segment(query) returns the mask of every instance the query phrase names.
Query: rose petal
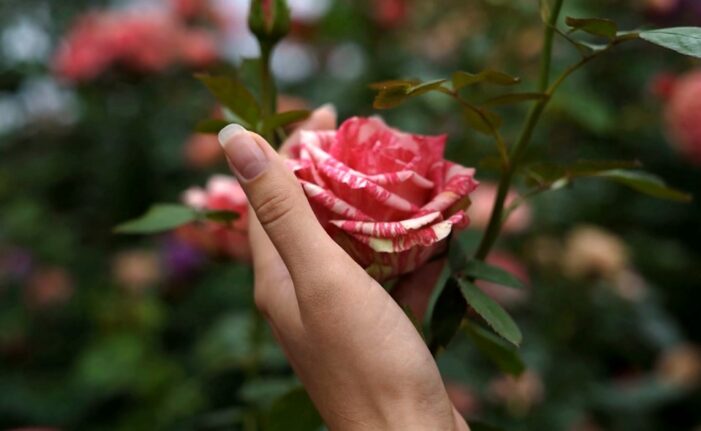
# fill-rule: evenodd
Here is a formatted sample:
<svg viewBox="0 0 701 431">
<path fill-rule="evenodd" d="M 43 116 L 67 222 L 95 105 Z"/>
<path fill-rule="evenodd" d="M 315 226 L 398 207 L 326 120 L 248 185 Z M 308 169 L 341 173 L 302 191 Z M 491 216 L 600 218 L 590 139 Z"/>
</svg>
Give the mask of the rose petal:
<svg viewBox="0 0 701 431">
<path fill-rule="evenodd" d="M 414 247 L 404 252 L 398 253 L 378 253 L 370 251 L 373 255 L 373 262 L 366 268 L 376 280 L 381 281 L 403 274 L 409 273 L 422 266 L 433 256 L 442 252 L 445 248 L 445 242 L 439 242 L 427 247 Z"/>
<path fill-rule="evenodd" d="M 386 238 L 404 235 L 410 232 L 418 229 L 441 218 L 441 212 L 434 212 L 422 216 L 401 221 L 393 222 L 367 222 L 352 220 L 330 220 L 332 224 L 349 233 L 357 233 L 372 236 Z"/>
<path fill-rule="evenodd" d="M 317 185 L 307 181 L 300 180 L 304 191 L 309 199 L 321 205 L 334 213 L 347 218 L 365 221 L 372 221 L 372 219 L 361 211 L 343 200 L 339 198 L 329 191 L 324 189 Z"/>
<path fill-rule="evenodd" d="M 418 207 L 400 196 L 391 192 L 366 178 L 363 174 L 353 170 L 335 159 L 320 148 L 310 143 L 306 140 L 302 139 L 302 146 L 307 149 L 314 160 L 319 171 L 323 173 L 326 177 L 355 191 L 359 191 L 368 195 L 375 200 L 390 208 L 404 212 L 414 212 L 418 211 Z M 362 195 L 357 197 L 362 199 Z"/>
<path fill-rule="evenodd" d="M 415 185 L 422 188 L 429 189 L 434 188 L 434 183 L 426 178 L 413 171 L 406 170 L 397 172 L 365 176 L 365 177 L 379 185 L 385 186 L 403 183 L 410 180 Z"/>
<path fill-rule="evenodd" d="M 454 225 L 460 225 L 465 223 L 466 215 L 462 210 L 446 220 L 418 230 L 409 232 L 405 235 L 389 238 L 384 238 L 355 234 L 352 236 L 362 243 L 367 245 L 373 250 L 380 253 L 397 253 L 405 251 L 417 246 L 428 247 L 446 238 L 451 232 Z"/>
<path fill-rule="evenodd" d="M 404 170 L 412 170 L 424 176 L 430 167 L 437 161 L 442 160 L 446 139 L 446 135 L 434 136 L 426 136 L 406 133 L 390 127 L 379 117 L 364 118 L 354 117 L 345 121 L 338 130 L 336 142 L 326 151 L 336 159 L 352 168 L 359 170 L 369 175 L 373 175 Z"/>
<path fill-rule="evenodd" d="M 479 183 L 474 178 L 475 169 L 466 167 L 449 162 L 443 162 L 434 168 L 439 176 L 441 182 L 437 181 L 438 192 L 431 201 L 422 207 L 418 213 L 422 214 L 437 211 L 443 212 L 465 197 L 474 190 L 476 189 Z"/>
</svg>

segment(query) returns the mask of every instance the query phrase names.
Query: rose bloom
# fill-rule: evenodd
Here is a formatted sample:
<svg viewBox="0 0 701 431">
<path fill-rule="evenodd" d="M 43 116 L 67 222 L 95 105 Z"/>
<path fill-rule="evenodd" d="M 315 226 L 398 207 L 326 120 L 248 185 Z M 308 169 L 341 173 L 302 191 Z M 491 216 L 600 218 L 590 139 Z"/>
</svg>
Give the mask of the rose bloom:
<svg viewBox="0 0 701 431">
<path fill-rule="evenodd" d="M 701 71 L 696 71 L 678 78 L 670 90 L 665 110 L 665 118 L 668 134 L 676 149 L 689 161 L 694 164 L 701 165 Z"/>
<path fill-rule="evenodd" d="M 199 210 L 232 211 L 238 213 L 240 217 L 229 224 L 212 221 L 191 224 L 178 228 L 176 232 L 177 237 L 195 247 L 211 254 L 228 256 L 236 260 L 246 262 L 250 261 L 250 249 L 248 239 L 248 203 L 245 195 L 239 183 L 233 177 L 221 175 L 212 176 L 204 189 L 197 187 L 190 188 L 183 195 L 183 202 L 187 205 Z"/>
<path fill-rule="evenodd" d="M 87 81 L 93 79 L 110 69 L 119 66 L 131 71 L 146 73 L 160 72 L 180 61 L 189 66 L 202 67 L 213 63 L 218 57 L 215 39 L 208 33 L 202 30 L 188 28 L 167 9 L 142 11 L 114 11 L 92 12 L 80 18 L 63 40 L 53 60 L 53 69 L 57 75 L 70 81 Z"/>
<path fill-rule="evenodd" d="M 478 189 L 471 196 L 472 203 L 469 212 L 472 222 L 472 227 L 480 229 L 485 229 L 489 221 L 492 209 L 497 192 L 497 185 L 493 183 L 483 182 Z M 521 203 L 508 217 L 502 226 L 502 233 L 517 233 L 526 230 L 530 225 L 532 217 L 530 206 L 526 203 Z M 508 208 L 515 200 L 519 198 L 519 194 L 512 190 L 508 192 L 504 208 Z"/>
<path fill-rule="evenodd" d="M 446 136 L 424 136 L 405 133 L 389 127 L 379 118 L 363 118 L 355 117 L 344 122 L 336 131 L 300 131 L 299 143 L 290 149 L 292 158 L 288 162 L 298 178 L 319 220 L 333 239 L 374 277 L 380 281 L 415 270 L 426 263 L 429 259 L 445 250 L 447 238 L 455 228 L 464 228 L 470 223 L 465 210 L 470 202 L 468 196 L 477 186 L 473 168 L 467 168 L 443 159 Z"/>
</svg>

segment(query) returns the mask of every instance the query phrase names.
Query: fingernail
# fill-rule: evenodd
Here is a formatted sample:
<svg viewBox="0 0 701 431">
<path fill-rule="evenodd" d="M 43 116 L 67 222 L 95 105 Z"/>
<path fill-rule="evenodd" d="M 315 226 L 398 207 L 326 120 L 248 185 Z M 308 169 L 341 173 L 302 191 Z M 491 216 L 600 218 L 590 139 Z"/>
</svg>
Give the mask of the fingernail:
<svg viewBox="0 0 701 431">
<path fill-rule="evenodd" d="M 335 116 L 337 115 L 337 111 L 335 105 L 334 105 L 331 103 L 327 103 L 322 105 L 317 109 L 317 111 L 321 111 L 324 110 L 328 111 Z"/>
<path fill-rule="evenodd" d="M 243 127 L 237 124 L 230 124 L 220 131 L 218 137 L 220 144 L 224 150 L 231 165 L 238 175 L 247 180 L 253 179 L 262 173 L 267 168 L 268 160 L 263 151 L 248 131 Z"/>
</svg>

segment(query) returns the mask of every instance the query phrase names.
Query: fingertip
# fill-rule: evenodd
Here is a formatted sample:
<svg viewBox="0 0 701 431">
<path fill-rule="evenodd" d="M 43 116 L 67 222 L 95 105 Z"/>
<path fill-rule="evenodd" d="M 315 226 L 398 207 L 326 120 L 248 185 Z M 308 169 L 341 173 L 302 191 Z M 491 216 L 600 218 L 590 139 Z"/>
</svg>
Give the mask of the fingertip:
<svg viewBox="0 0 701 431">
<path fill-rule="evenodd" d="M 337 120 L 337 111 L 334 105 L 330 103 L 328 103 L 321 106 L 314 111 L 313 112 L 308 120 L 302 128 L 310 130 L 332 130 L 336 128 Z"/>
</svg>

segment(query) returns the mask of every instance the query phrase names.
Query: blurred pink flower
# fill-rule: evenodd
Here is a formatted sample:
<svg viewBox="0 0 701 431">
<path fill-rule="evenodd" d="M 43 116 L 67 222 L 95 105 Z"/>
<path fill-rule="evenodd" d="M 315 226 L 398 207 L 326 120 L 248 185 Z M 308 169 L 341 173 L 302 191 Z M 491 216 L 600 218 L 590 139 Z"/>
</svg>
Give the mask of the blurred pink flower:
<svg viewBox="0 0 701 431">
<path fill-rule="evenodd" d="M 62 267 L 47 267 L 39 269 L 31 275 L 26 286 L 25 295 L 26 302 L 29 307 L 37 309 L 44 309 L 62 305 L 68 302 L 72 296 L 74 291 L 72 278 L 68 272 Z"/>
<path fill-rule="evenodd" d="M 647 11 L 651 13 L 665 15 L 669 14 L 677 10 L 681 4 L 681 0 L 645 0 L 645 6 Z"/>
<path fill-rule="evenodd" d="M 506 405 L 509 410 L 516 416 L 522 416 L 528 413 L 533 407 L 543 401 L 545 389 L 543 382 L 539 374 L 532 370 L 526 370 L 520 376 L 516 377 L 509 375 L 504 375 L 493 380 L 489 385 L 489 392 L 494 399 Z"/>
<path fill-rule="evenodd" d="M 212 64 L 218 60 L 218 52 L 215 39 L 210 33 L 203 30 L 197 30 L 193 29 L 182 33 L 180 39 L 180 56 L 183 62 L 188 65 L 195 68 L 201 68 Z"/>
<path fill-rule="evenodd" d="M 506 287 L 495 283 L 479 280 L 475 283 L 479 287 L 489 296 L 497 302 L 506 307 L 513 307 L 521 304 L 528 298 L 528 290 Z M 488 257 L 486 262 L 494 266 L 504 269 L 522 282 L 527 288 L 530 281 L 527 269 L 524 263 L 515 256 L 509 253 L 501 251 L 494 251 Z"/>
<path fill-rule="evenodd" d="M 701 381 L 701 350 L 698 346 L 691 344 L 681 344 L 670 348 L 663 352 L 657 362 L 656 369 L 656 373 L 659 379 L 663 382 L 670 385 L 682 388 L 692 389 L 698 386 Z"/>
<path fill-rule="evenodd" d="M 613 279 L 628 267 L 629 259 L 627 247 L 621 238 L 597 226 L 582 225 L 573 229 L 567 236 L 565 248 L 562 257 L 562 263 L 565 274 L 573 278 L 584 278 L 592 276 Z"/>
<path fill-rule="evenodd" d="M 70 81 L 85 81 L 93 79 L 114 67 L 123 67 L 129 70 L 144 73 L 157 73 L 180 61 L 190 66 L 201 67 L 212 63 L 218 56 L 214 38 L 202 30 L 188 28 L 167 9 L 142 11 L 108 11 L 92 12 L 80 17 L 64 38 L 53 60 L 53 69 L 57 75 Z"/>
<path fill-rule="evenodd" d="M 224 155 L 216 135 L 196 133 L 188 138 L 183 149 L 185 161 L 188 166 L 200 169 L 210 167 L 216 165 L 224 160 Z"/>
<path fill-rule="evenodd" d="M 675 83 L 667 102 L 665 113 L 668 134 L 675 147 L 683 156 L 686 160 L 701 166 L 701 71 L 694 71 L 678 78 Z"/>
<path fill-rule="evenodd" d="M 214 175 L 208 182 L 206 188 L 193 187 L 185 191 L 183 195 L 183 202 L 187 205 L 200 210 L 219 210 L 236 212 L 240 215 L 238 219 L 229 224 L 212 221 L 191 224 L 178 228 L 176 232 L 177 237 L 198 248 L 211 254 L 220 255 L 226 255 L 236 260 L 247 262 L 250 261 L 250 248 L 248 240 L 248 203 L 245 195 L 239 183 L 233 177 L 221 175 Z"/>
<path fill-rule="evenodd" d="M 372 13 L 374 18 L 377 23 L 384 27 L 394 27 L 402 24 L 406 20 L 408 13 L 408 9 L 407 0 L 378 0 L 373 3 L 373 8 Z"/>
<path fill-rule="evenodd" d="M 169 0 L 171 8 L 176 15 L 182 19 L 186 20 L 195 18 L 208 12 L 210 8 L 209 0 Z"/>
<path fill-rule="evenodd" d="M 486 228 L 491 214 L 492 208 L 497 192 L 497 185 L 489 182 L 481 182 L 479 187 L 470 197 L 472 203 L 468 211 L 473 228 L 482 229 Z M 526 230 L 530 225 L 532 216 L 530 206 L 526 203 L 521 203 L 518 208 L 511 213 L 502 227 L 502 233 L 517 233 Z M 512 190 L 507 194 L 507 198 L 505 204 L 505 209 L 520 197 L 517 192 Z"/>
<path fill-rule="evenodd" d="M 464 384 L 453 382 L 447 382 L 445 385 L 449 397 L 458 412 L 465 417 L 473 416 L 480 410 L 480 402 L 479 398 L 472 388 Z"/>
<path fill-rule="evenodd" d="M 151 250 L 143 249 L 132 249 L 118 253 L 112 260 L 112 270 L 113 276 L 120 285 L 125 288 L 134 293 L 138 293 L 144 289 L 157 283 L 162 277 L 161 263 L 158 254 Z"/>
</svg>

